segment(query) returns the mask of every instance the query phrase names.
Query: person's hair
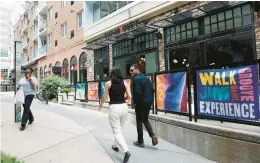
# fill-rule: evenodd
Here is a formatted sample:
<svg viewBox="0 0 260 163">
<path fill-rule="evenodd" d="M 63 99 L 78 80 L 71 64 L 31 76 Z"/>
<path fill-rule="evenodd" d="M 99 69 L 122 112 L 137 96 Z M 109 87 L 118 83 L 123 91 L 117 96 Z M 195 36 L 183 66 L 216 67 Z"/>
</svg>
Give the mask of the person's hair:
<svg viewBox="0 0 260 163">
<path fill-rule="evenodd" d="M 139 70 L 139 65 L 138 64 L 134 64 L 130 66 L 133 67 L 135 69 Z"/>
<path fill-rule="evenodd" d="M 123 77 L 121 71 L 118 67 L 113 67 L 115 68 L 112 68 L 110 75 L 110 80 L 113 81 L 119 81 L 123 79 Z"/>
</svg>

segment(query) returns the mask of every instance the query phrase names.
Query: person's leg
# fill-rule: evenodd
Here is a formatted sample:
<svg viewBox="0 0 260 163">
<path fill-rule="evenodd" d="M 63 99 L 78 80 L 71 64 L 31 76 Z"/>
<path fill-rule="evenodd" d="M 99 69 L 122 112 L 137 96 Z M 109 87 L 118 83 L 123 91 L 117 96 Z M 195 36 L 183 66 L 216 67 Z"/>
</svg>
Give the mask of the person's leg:
<svg viewBox="0 0 260 163">
<path fill-rule="evenodd" d="M 136 114 L 136 122 L 138 137 L 138 142 L 141 144 L 143 144 L 144 140 L 143 139 L 143 133 L 142 118 L 142 107 L 140 106 L 136 106 L 135 112 Z"/>
<path fill-rule="evenodd" d="M 144 112 L 143 117 L 143 123 L 148 133 L 151 138 L 155 135 L 148 119 L 149 119 L 149 115 L 151 106 L 153 104 L 147 103 L 149 104 L 144 104 L 143 109 L 143 114 Z"/>
<path fill-rule="evenodd" d="M 31 110 L 29 106 L 29 123 L 32 123 L 34 121 L 34 117 L 31 111 Z M 33 95 L 32 97 L 32 101 L 33 101 L 34 97 Z M 31 103 L 32 103 L 32 102 L 31 101 Z"/>
<path fill-rule="evenodd" d="M 24 128 L 26 125 L 29 118 L 30 106 L 32 102 L 33 98 L 32 96 L 26 96 L 25 99 L 25 104 L 23 105 L 24 109 L 22 119 L 21 126 Z"/>
<path fill-rule="evenodd" d="M 128 150 L 125 140 L 122 133 L 121 127 L 121 123 L 120 121 L 122 109 L 121 106 L 123 105 L 114 105 L 110 107 L 109 117 L 109 121 L 115 138 L 115 140 L 119 146 L 123 151 L 123 152 L 127 152 Z"/>
</svg>

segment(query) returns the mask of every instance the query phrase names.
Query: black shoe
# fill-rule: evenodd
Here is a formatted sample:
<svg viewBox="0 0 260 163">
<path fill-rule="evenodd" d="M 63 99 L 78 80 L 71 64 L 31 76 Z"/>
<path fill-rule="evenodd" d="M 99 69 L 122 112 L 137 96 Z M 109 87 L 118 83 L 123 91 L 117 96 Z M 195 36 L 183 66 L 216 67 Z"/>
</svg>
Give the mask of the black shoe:
<svg viewBox="0 0 260 163">
<path fill-rule="evenodd" d="M 20 132 L 21 131 L 25 130 L 25 126 L 21 126 L 20 128 Z"/>
<path fill-rule="evenodd" d="M 127 153 L 126 151 L 123 163 L 127 163 L 128 162 L 131 155 L 128 151 Z"/>
<path fill-rule="evenodd" d="M 154 136 L 152 138 L 152 142 L 153 146 L 157 145 L 158 143 L 158 137 Z"/>
<path fill-rule="evenodd" d="M 34 121 L 33 119 L 31 122 L 30 120 L 28 124 L 31 125 Z"/>
<path fill-rule="evenodd" d="M 137 141 L 133 143 L 133 145 L 138 147 L 143 148 L 145 146 L 144 143 L 140 143 Z"/>
<path fill-rule="evenodd" d="M 112 145 L 112 149 L 117 152 L 119 151 L 119 148 L 114 145 Z"/>
</svg>

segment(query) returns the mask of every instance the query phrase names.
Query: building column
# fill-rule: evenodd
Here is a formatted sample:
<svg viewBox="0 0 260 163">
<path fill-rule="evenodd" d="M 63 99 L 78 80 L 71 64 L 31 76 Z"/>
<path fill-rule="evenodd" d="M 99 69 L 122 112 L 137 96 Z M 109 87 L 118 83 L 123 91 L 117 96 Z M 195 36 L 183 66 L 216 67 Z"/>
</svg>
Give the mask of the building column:
<svg viewBox="0 0 260 163">
<path fill-rule="evenodd" d="M 260 59 L 260 11 L 258 12 L 254 12 L 254 19 L 255 31 L 256 47 L 256 55 L 257 59 Z"/>
<path fill-rule="evenodd" d="M 158 44 L 159 56 L 159 71 L 165 71 L 165 62 L 164 47 L 164 34 L 163 29 L 161 29 L 159 30 L 162 35 L 162 38 L 158 40 Z"/>
<path fill-rule="evenodd" d="M 86 66 L 87 72 L 87 81 L 93 81 L 94 79 L 94 50 L 88 50 L 86 51 L 87 57 L 87 68 Z"/>
<path fill-rule="evenodd" d="M 113 65 L 113 53 L 112 44 L 109 44 L 109 74 L 111 72 Z"/>
</svg>

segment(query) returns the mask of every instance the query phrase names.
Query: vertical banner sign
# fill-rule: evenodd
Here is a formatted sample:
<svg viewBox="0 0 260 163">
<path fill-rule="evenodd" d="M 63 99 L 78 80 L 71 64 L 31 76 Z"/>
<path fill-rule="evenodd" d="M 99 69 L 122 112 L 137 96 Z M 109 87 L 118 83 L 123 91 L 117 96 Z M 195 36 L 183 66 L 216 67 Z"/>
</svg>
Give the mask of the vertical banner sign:
<svg viewBox="0 0 260 163">
<path fill-rule="evenodd" d="M 102 99 L 104 95 L 105 91 L 106 81 L 101 81 L 100 84 L 101 84 L 100 89 L 101 89 L 100 92 L 100 98 Z M 110 101 L 109 94 L 106 100 L 106 102 L 109 102 Z"/>
<path fill-rule="evenodd" d="M 131 79 L 124 79 L 124 80 L 130 87 L 130 93 L 131 91 Z M 131 98 L 130 100 L 126 99 L 126 103 L 129 105 L 133 104 L 132 103 Z M 127 94 L 125 92 L 125 97 L 127 97 Z"/>
<path fill-rule="evenodd" d="M 99 82 L 88 82 L 88 100 L 91 101 L 99 101 Z"/>
<path fill-rule="evenodd" d="M 175 112 L 179 112 L 186 113 L 188 112 L 187 105 L 187 97 L 186 76 L 186 72 L 177 72 L 179 73 L 166 74 L 156 75 L 156 99 L 157 109 L 160 110 L 165 110 Z"/>
<path fill-rule="evenodd" d="M 76 99 L 79 100 L 85 100 L 86 98 L 86 83 L 76 83 L 76 91 L 75 89 L 76 93 Z"/>
<path fill-rule="evenodd" d="M 14 51 L 15 55 L 14 53 L 15 59 L 15 87 L 16 85 L 15 93 L 15 95 L 18 88 L 18 86 L 19 80 L 20 80 L 22 76 L 21 71 L 21 54 L 22 46 L 21 42 L 15 42 L 14 47 L 15 50 Z M 15 104 L 15 113 L 14 111 L 15 115 L 15 122 L 21 122 L 22 116 L 22 107 L 21 109 L 22 105 L 20 104 Z"/>
<path fill-rule="evenodd" d="M 197 88 L 197 103 L 198 113 L 201 115 L 224 118 L 242 120 L 255 121 L 259 121 L 260 117 L 259 110 L 260 110 L 259 105 L 258 82 L 258 69 L 257 65 L 250 65 L 236 68 L 222 69 L 214 69 L 200 70 L 196 72 Z"/>
</svg>

